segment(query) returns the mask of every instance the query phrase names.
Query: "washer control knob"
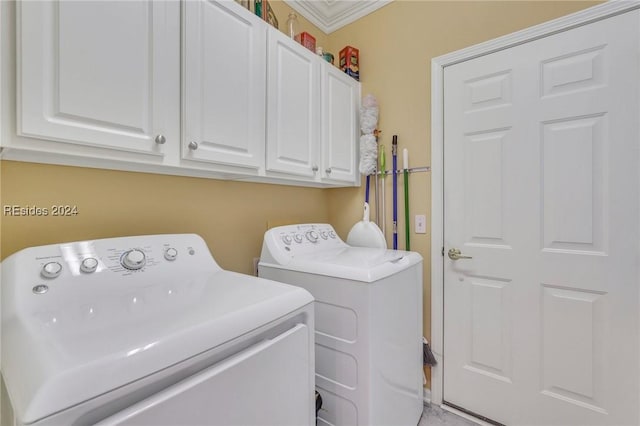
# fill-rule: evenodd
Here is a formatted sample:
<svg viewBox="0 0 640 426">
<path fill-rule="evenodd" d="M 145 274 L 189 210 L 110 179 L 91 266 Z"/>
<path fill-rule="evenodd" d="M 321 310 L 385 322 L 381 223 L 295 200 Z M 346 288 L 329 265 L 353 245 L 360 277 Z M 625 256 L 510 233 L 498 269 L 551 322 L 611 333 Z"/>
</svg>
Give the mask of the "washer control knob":
<svg viewBox="0 0 640 426">
<path fill-rule="evenodd" d="M 294 237 L 295 242 L 298 243 L 302 243 L 303 239 L 303 236 L 300 234 L 295 234 Z"/>
<path fill-rule="evenodd" d="M 306 237 L 310 242 L 315 243 L 317 242 L 318 238 L 318 234 L 316 231 L 312 230 L 306 233 Z"/>
<path fill-rule="evenodd" d="M 146 258 L 144 252 L 138 249 L 133 249 L 124 253 L 121 259 L 121 264 L 126 268 L 132 270 L 139 270 L 144 266 L 146 262 Z"/>
<path fill-rule="evenodd" d="M 164 252 L 164 258 L 169 261 L 172 261 L 176 259 L 178 254 L 178 252 L 175 248 L 171 247 L 168 247 Z"/>
<path fill-rule="evenodd" d="M 96 271 L 98 264 L 98 260 L 92 257 L 88 258 L 83 259 L 80 265 L 80 270 L 83 272 L 88 273 L 92 273 Z"/>
<path fill-rule="evenodd" d="M 61 274 L 62 270 L 62 265 L 58 262 L 48 262 L 42 267 L 41 274 L 44 278 L 52 279 L 57 277 Z"/>
<path fill-rule="evenodd" d="M 332 230 L 330 231 L 329 232 L 329 237 L 333 239 L 337 238 L 336 237 L 336 235 L 334 231 Z"/>
<path fill-rule="evenodd" d="M 292 238 L 288 235 L 284 235 L 282 236 L 282 240 L 286 245 L 290 245 L 292 242 Z"/>
<path fill-rule="evenodd" d="M 328 237 L 328 232 L 324 230 L 320 232 L 320 237 L 321 235 L 322 239 L 326 240 Z"/>
</svg>

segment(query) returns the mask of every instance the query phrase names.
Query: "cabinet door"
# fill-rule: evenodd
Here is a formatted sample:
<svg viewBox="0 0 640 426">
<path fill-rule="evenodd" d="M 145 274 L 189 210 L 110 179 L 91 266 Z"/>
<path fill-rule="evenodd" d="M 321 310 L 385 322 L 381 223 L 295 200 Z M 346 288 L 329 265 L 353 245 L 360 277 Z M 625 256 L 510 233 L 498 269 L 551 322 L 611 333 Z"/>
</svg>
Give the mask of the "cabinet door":
<svg viewBox="0 0 640 426">
<path fill-rule="evenodd" d="M 162 156 L 164 148 L 163 143 L 172 139 L 177 143 L 179 118 L 175 105 L 179 100 L 179 6 L 177 2 L 131 1 L 108 2 L 103 1 L 25 1 L 18 4 L 18 133 L 22 135 L 83 145 L 94 146 Z"/>
<path fill-rule="evenodd" d="M 183 83 L 184 97 L 184 124 L 182 158 L 221 164 L 245 167 L 258 170 L 264 166 L 265 119 L 266 26 L 263 21 L 234 2 L 201 0 L 184 2 L 184 79 Z"/>
<path fill-rule="evenodd" d="M 319 75 L 320 61 L 313 53 L 276 30 L 269 30 L 268 35 L 268 69 L 267 78 L 268 84 L 267 129 L 267 170 L 273 172 L 281 172 L 303 176 L 314 177 L 318 169 L 317 165 L 319 134 Z"/>
<path fill-rule="evenodd" d="M 359 125 L 360 83 L 330 64 L 324 63 L 322 69 L 322 126 L 321 130 L 322 138 L 322 179 L 326 180 L 356 184 L 357 180 L 357 158 L 360 131 Z"/>
</svg>

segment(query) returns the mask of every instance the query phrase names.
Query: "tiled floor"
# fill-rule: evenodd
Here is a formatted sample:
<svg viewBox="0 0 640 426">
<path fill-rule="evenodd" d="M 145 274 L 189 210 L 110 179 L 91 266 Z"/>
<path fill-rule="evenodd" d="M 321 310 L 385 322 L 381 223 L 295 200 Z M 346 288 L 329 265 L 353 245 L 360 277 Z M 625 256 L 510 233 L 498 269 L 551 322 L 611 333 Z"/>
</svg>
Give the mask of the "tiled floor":
<svg viewBox="0 0 640 426">
<path fill-rule="evenodd" d="M 466 419 L 444 410 L 437 406 L 433 405 L 425 405 L 423 413 L 418 426 L 477 426 L 477 424 Z"/>
</svg>

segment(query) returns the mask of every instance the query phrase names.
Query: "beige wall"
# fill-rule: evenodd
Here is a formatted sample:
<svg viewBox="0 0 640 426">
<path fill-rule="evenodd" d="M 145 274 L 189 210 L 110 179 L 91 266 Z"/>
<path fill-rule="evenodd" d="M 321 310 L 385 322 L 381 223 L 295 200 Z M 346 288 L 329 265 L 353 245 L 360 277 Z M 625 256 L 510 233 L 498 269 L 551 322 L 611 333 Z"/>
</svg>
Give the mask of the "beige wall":
<svg viewBox="0 0 640 426">
<path fill-rule="evenodd" d="M 215 258 L 223 268 L 245 273 L 253 273 L 252 259 L 259 256 L 263 235 L 269 222 L 324 222 L 328 221 L 327 192 L 322 190 L 287 186 L 222 181 L 218 180 L 137 173 L 3 161 L 0 176 L 2 205 L 11 205 L 49 207 L 54 204 L 77 205 L 78 215 L 71 217 L 2 217 L 2 258 L 22 248 L 52 243 L 128 235 L 171 233 L 198 233 L 206 240 Z"/>
<path fill-rule="evenodd" d="M 329 35 L 328 50 L 336 54 L 347 44 L 360 49 L 360 72 L 363 96 L 369 93 L 376 95 L 380 105 L 379 129 L 383 130 L 379 143 L 386 145 L 387 167 L 391 167 L 391 137 L 398 134 L 399 149 L 408 148 L 410 167 L 431 165 L 430 150 L 430 62 L 432 58 L 595 5 L 598 2 L 558 1 L 418 1 L 396 0 L 377 11 Z M 351 226 L 361 217 L 364 188 L 329 189 L 329 219 L 340 235 L 346 235 Z M 430 338 L 430 257 L 430 235 L 431 225 L 428 220 L 427 235 L 411 234 L 411 249 L 420 253 L 424 259 L 424 328 L 426 337 Z M 410 176 L 410 215 L 426 214 L 429 219 L 430 207 L 430 177 L 428 173 L 416 173 Z M 391 180 L 387 178 L 387 241 L 391 242 Z M 399 201 L 399 247 L 404 249 L 404 205 Z M 402 200 L 402 177 L 398 178 L 400 200 Z"/>
<path fill-rule="evenodd" d="M 204 237 L 216 259 L 223 268 L 245 273 L 253 273 L 253 258 L 259 256 L 264 232 L 268 223 L 275 224 L 328 221 L 328 193 L 319 189 L 274 185 L 245 183 L 193 178 L 5 161 L 0 161 L 0 206 L 13 205 L 47 207 L 58 203 L 78 205 L 78 216 L 65 218 L 43 217 L 10 217 L 0 215 L 0 258 L 4 258 L 22 248 L 58 242 L 141 234 L 194 232 Z M 6 109 L 12 108 L 13 84 L 9 82 L 2 98 L 3 137 L 10 137 L 15 124 Z M 282 1 L 277 0 L 270 2 L 279 22 L 279 29 L 284 31 L 290 8 Z M 315 36 L 318 42 L 326 44 L 327 36 L 305 19 L 299 15 L 300 31 L 306 31 Z M 13 75 L 7 69 L 8 61 L 3 65 L 6 78 Z"/>
</svg>

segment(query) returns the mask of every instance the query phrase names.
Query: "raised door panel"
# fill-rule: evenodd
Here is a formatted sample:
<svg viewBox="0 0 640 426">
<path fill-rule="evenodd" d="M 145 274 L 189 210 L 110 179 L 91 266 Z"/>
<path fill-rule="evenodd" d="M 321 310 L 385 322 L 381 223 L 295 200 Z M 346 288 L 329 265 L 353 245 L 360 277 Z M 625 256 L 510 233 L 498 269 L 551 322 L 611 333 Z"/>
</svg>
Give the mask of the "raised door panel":
<svg viewBox="0 0 640 426">
<path fill-rule="evenodd" d="M 318 131 L 319 115 L 319 59 L 310 51 L 289 39 L 278 31 L 274 30 L 268 32 L 269 42 L 268 64 L 267 131 L 267 170 L 271 172 L 280 172 L 314 178 L 318 168 L 317 164 L 319 135 Z"/>
<path fill-rule="evenodd" d="M 124 2 L 21 2 L 18 11 L 18 131 L 21 135 L 85 145 L 163 156 L 164 144 L 155 142 L 158 134 L 177 139 L 177 117 L 171 114 L 178 99 L 179 70 L 178 29 L 178 4 L 174 2 L 129 1 Z"/>
<path fill-rule="evenodd" d="M 322 145 L 322 174 L 323 180 L 327 180 L 355 184 L 357 179 L 357 152 L 359 129 L 358 119 L 360 92 L 360 83 L 343 73 L 335 67 L 327 63 L 322 65 L 322 118 L 321 123 Z"/>
<path fill-rule="evenodd" d="M 183 114 L 184 120 L 182 158 L 191 160 L 245 167 L 256 172 L 264 166 L 265 120 L 266 24 L 234 2 L 204 1 L 185 1 L 183 56 L 184 60 L 183 87 Z"/>
</svg>

